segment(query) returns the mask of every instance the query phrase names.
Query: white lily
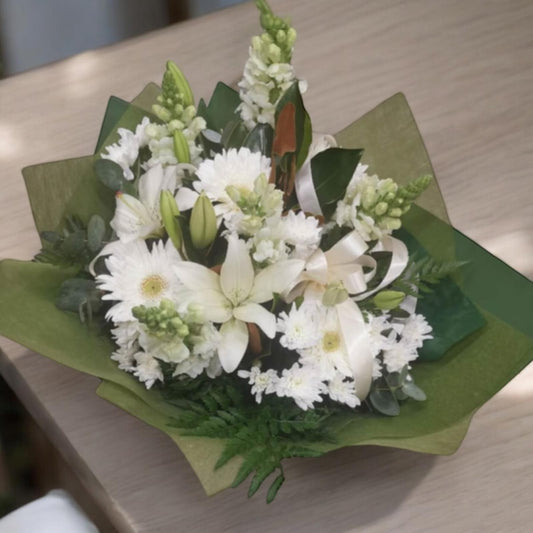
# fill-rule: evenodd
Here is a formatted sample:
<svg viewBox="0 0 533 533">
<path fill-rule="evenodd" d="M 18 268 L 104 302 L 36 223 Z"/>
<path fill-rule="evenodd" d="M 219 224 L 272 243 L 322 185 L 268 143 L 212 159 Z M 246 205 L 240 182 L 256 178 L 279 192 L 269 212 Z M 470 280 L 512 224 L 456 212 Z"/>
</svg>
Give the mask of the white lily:
<svg viewBox="0 0 533 533">
<path fill-rule="evenodd" d="M 274 338 L 276 331 L 276 316 L 259 304 L 272 300 L 274 293 L 281 293 L 286 290 L 302 271 L 305 262 L 298 260 L 285 260 L 269 266 L 255 274 L 253 266 L 244 241 L 240 240 L 234 235 L 229 235 L 228 240 L 228 247 L 225 260 L 222 265 L 220 275 L 197 263 L 186 261 L 176 264 L 174 269 L 178 278 L 190 292 L 191 300 L 203 305 L 205 319 L 222 325 L 220 329 L 221 341 L 218 346 L 218 353 L 221 364 L 226 372 L 234 372 L 245 354 L 249 339 L 247 322 L 256 324 L 269 338 Z"/>
<path fill-rule="evenodd" d="M 165 169 L 159 164 L 146 171 L 139 180 L 139 198 L 122 192 L 117 193 L 115 214 L 109 225 L 115 230 L 120 241 L 126 243 L 160 234 L 162 226 L 159 204 L 161 191 L 166 190 L 174 191 L 176 187 L 176 176 L 173 169 Z"/>
</svg>

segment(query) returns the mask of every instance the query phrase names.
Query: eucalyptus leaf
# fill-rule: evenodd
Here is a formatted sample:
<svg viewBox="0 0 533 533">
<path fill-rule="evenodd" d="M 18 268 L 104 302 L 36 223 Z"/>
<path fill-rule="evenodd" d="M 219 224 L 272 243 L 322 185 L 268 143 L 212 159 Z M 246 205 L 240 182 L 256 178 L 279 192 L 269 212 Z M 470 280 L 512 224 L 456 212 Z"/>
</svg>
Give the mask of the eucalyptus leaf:
<svg viewBox="0 0 533 533">
<path fill-rule="evenodd" d="M 64 281 L 61 285 L 55 303 L 58 308 L 65 311 L 70 311 L 77 312 L 81 304 L 85 303 L 91 299 L 91 293 L 95 290 L 96 286 L 95 282 L 92 280 L 77 278 L 72 278 Z"/>
<path fill-rule="evenodd" d="M 419 401 L 424 401 L 427 399 L 426 395 L 423 390 L 416 385 L 412 382 L 407 381 L 402 387 L 402 391 L 408 396 L 413 399 Z"/>
<path fill-rule="evenodd" d="M 392 392 L 386 389 L 377 389 L 370 392 L 369 397 L 370 402 L 373 408 L 380 413 L 389 416 L 398 416 L 400 413 L 400 407 L 397 400 Z"/>
<path fill-rule="evenodd" d="M 98 215 L 93 215 L 89 221 L 87 229 L 87 236 L 88 246 L 91 251 L 96 253 L 101 249 L 103 245 L 103 241 L 105 237 L 106 229 L 105 221 Z"/>
<path fill-rule="evenodd" d="M 114 191 L 119 191 L 124 189 L 124 177 L 122 168 L 115 162 L 108 159 L 100 159 L 95 160 L 94 167 L 95 171 L 100 181 L 110 189 Z"/>
</svg>

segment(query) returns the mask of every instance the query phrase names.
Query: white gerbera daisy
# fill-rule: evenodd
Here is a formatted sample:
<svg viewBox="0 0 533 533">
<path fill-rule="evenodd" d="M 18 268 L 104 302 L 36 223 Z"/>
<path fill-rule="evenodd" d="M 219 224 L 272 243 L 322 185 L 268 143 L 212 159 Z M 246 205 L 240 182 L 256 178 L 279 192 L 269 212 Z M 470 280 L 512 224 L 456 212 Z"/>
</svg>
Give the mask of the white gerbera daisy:
<svg viewBox="0 0 533 533">
<path fill-rule="evenodd" d="M 232 149 L 216 155 L 214 159 L 206 159 L 198 166 L 197 175 L 200 180 L 193 184 L 198 192 L 204 192 L 211 201 L 221 203 L 216 208 L 217 214 L 223 215 L 236 210 L 236 205 L 227 193 L 227 188 L 231 186 L 246 194 L 253 192 L 256 179 L 262 174 L 270 176 L 270 159 L 257 152 L 251 152 L 247 147 L 243 147 L 238 150 Z"/>
<path fill-rule="evenodd" d="M 101 299 L 116 301 L 106 314 L 106 318 L 111 319 L 114 323 L 134 320 L 132 313 L 132 308 L 139 305 L 158 306 L 162 299 L 177 300 L 182 286 L 172 269 L 182 260 L 169 240 L 166 246 L 160 241 L 154 244 L 150 252 L 145 241 L 135 241 L 126 246 L 117 247 L 112 255 L 107 258 L 105 263 L 109 273 L 97 276 L 96 280 L 100 289 L 108 292 Z"/>
</svg>

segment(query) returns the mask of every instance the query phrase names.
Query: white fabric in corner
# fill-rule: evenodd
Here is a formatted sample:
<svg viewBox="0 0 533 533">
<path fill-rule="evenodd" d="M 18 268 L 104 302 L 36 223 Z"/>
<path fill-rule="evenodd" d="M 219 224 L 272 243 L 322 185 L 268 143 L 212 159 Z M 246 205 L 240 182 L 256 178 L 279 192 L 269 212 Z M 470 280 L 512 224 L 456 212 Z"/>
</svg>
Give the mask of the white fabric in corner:
<svg viewBox="0 0 533 533">
<path fill-rule="evenodd" d="M 53 490 L 45 496 L 30 503 L 12 512 L 0 520 L 0 533 L 98 533 L 98 529 L 89 520 L 70 496 L 64 490 Z"/>
</svg>

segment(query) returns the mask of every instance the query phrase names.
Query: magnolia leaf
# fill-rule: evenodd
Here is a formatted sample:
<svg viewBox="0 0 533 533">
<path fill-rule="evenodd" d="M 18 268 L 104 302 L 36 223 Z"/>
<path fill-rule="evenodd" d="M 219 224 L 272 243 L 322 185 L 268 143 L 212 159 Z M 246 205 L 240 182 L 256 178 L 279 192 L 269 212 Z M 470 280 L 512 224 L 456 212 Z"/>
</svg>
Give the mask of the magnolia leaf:
<svg viewBox="0 0 533 533">
<path fill-rule="evenodd" d="M 302 166 L 307 157 L 312 139 L 312 127 L 310 118 L 304 106 L 302 97 L 299 88 L 299 84 L 297 80 L 293 85 L 286 90 L 277 105 L 275 114 L 276 124 L 275 130 L 278 131 L 278 121 L 280 115 L 289 102 L 294 106 L 294 126 L 296 145 L 295 151 L 296 155 L 295 165 L 297 170 Z"/>
<path fill-rule="evenodd" d="M 207 128 L 220 132 L 225 128 L 226 124 L 237 117 L 236 110 L 240 103 L 239 93 L 230 87 L 220 81 L 216 87 L 206 108 L 203 115 L 207 123 Z"/>
<path fill-rule="evenodd" d="M 221 136 L 221 143 L 226 149 L 235 148 L 239 148 L 244 145 L 244 141 L 248 134 L 248 131 L 241 119 L 235 119 L 228 122 L 225 126 Z"/>
<path fill-rule="evenodd" d="M 326 216 L 332 213 L 338 200 L 344 196 L 346 189 L 361 158 L 363 151 L 359 149 L 330 148 L 315 155 L 311 160 L 311 167 L 312 177 L 318 199 L 323 212 Z"/>
<path fill-rule="evenodd" d="M 274 133 L 273 128 L 268 124 L 257 124 L 248 134 L 243 143 L 243 146 L 248 147 L 253 152 L 261 152 L 265 157 L 271 157 Z"/>
</svg>

